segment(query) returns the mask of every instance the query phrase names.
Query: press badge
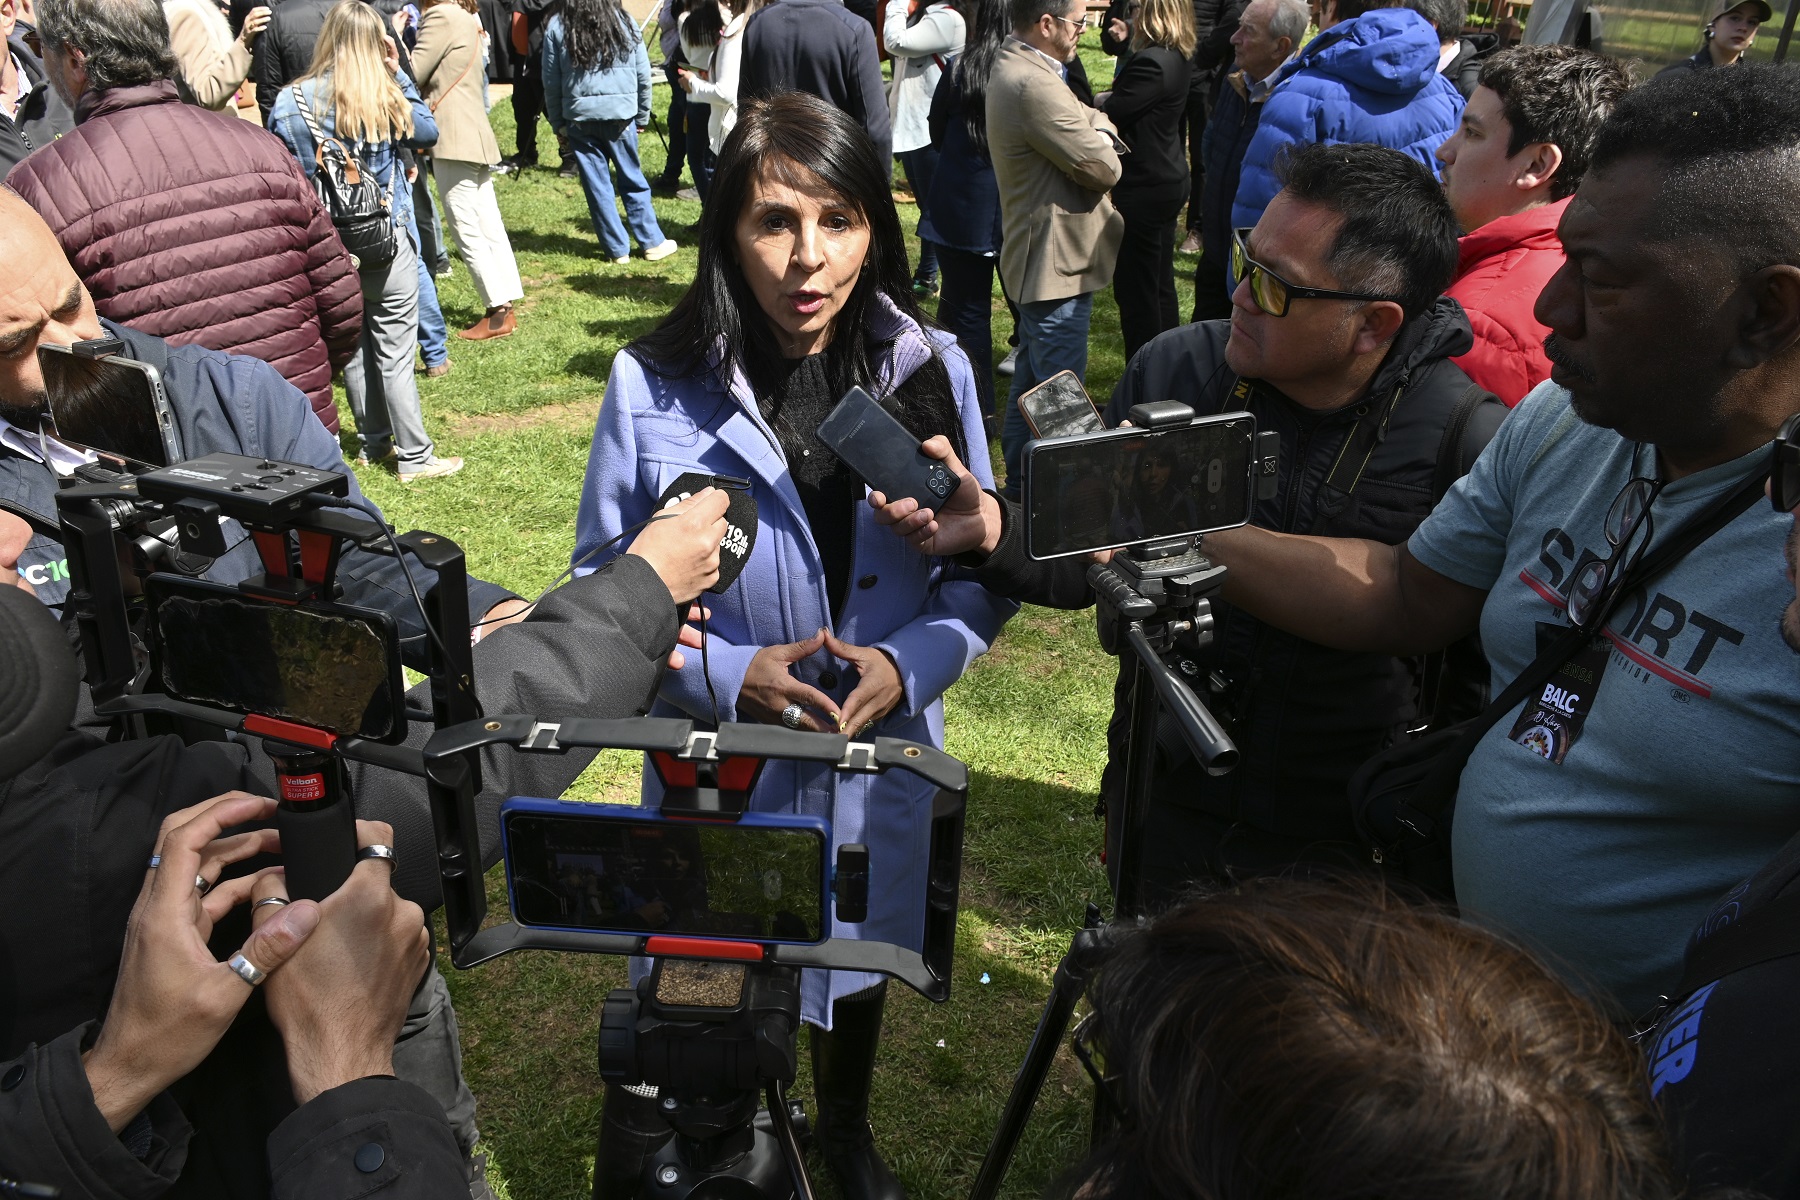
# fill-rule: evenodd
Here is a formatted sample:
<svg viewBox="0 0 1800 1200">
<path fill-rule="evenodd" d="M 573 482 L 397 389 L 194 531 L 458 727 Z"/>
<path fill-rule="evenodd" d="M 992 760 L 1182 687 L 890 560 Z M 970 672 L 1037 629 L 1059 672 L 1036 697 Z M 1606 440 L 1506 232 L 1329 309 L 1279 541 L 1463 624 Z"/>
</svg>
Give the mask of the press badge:
<svg viewBox="0 0 1800 1200">
<path fill-rule="evenodd" d="M 1581 648 L 1550 677 L 1534 700 L 1528 701 L 1509 736 L 1515 742 L 1555 764 L 1561 764 L 1578 738 L 1601 685 L 1611 648 L 1605 636 L 1597 636 Z M 1552 641 L 1566 633 L 1566 627 L 1540 622 L 1537 626 L 1537 651 L 1542 654 Z"/>
</svg>

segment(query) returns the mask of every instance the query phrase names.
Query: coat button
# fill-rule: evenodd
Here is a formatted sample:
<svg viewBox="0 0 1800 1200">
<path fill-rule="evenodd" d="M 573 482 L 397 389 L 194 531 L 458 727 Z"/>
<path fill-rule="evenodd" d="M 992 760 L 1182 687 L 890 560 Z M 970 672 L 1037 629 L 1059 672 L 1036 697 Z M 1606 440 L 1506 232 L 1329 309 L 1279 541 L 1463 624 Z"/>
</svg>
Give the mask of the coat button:
<svg viewBox="0 0 1800 1200">
<path fill-rule="evenodd" d="M 370 1142 L 361 1146 L 354 1155 L 354 1164 L 358 1170 L 364 1173 L 372 1173 L 380 1169 L 385 1160 L 385 1153 L 381 1144 Z"/>
<path fill-rule="evenodd" d="M 878 576 L 874 574 L 870 574 L 862 577 L 856 582 L 859 589 L 866 590 L 873 588 L 878 582 Z"/>
<path fill-rule="evenodd" d="M 16 1089 L 24 1079 L 26 1075 L 26 1067 L 23 1063 L 13 1065 L 0 1080 L 0 1091 L 10 1091 Z"/>
<path fill-rule="evenodd" d="M 821 688 L 828 689 L 836 687 L 839 681 L 839 676 L 834 672 L 828 670 L 820 673 L 818 681 Z"/>
</svg>

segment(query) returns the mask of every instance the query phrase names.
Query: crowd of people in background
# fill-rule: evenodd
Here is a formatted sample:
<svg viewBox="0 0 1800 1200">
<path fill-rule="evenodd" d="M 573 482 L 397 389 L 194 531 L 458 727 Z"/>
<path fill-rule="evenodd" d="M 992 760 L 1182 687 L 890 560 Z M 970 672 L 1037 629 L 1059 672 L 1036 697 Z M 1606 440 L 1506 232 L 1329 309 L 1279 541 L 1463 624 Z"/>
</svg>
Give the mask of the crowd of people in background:
<svg viewBox="0 0 1800 1200">
<path fill-rule="evenodd" d="M 640 15 L 611 0 L 0 0 L 0 234 L 25 283 L 0 282 L 0 360 L 0 441 L 0 487 L 40 500 L 88 459 L 43 425 L 37 343 L 112 335 L 163 364 L 183 429 L 222 448 L 341 469 L 392 470 L 409 485 L 465 469 L 436 448 L 421 384 L 452 370 L 437 282 L 462 261 L 482 312 L 459 341 L 529 336 L 503 181 L 540 166 L 541 121 L 584 197 L 601 270 L 678 255 L 654 197 L 698 202 L 693 285 L 611 364 L 578 510 L 573 571 L 629 590 L 649 713 L 945 743 L 943 698 L 1022 603 L 1092 605 L 1085 560 L 1032 561 L 1022 547 L 1027 393 L 1062 371 L 1087 378 L 1097 297 L 1111 289 L 1125 373 L 1099 407 L 1116 427 L 1141 403 L 1181 399 L 1199 416 L 1247 411 L 1281 446 L 1273 493 L 1201 546 L 1230 573 L 1192 672 L 1242 760 L 1215 778 L 1165 729 L 1149 766 L 1128 768 L 1132 673 L 1121 670 L 1100 793 L 1116 864 L 1128 773 L 1147 779 L 1144 869 L 1158 918 L 1096 976 L 1082 1060 L 1123 1122 L 1075 1171 L 1079 1196 L 1449 1195 L 1665 1198 L 1715 1187 L 1799 1196 L 1800 1054 L 1781 1009 L 1800 938 L 1735 926 L 1793 912 L 1800 862 L 1800 703 L 1793 699 L 1800 471 L 1799 70 L 1747 64 L 1768 0 L 1714 0 L 1696 52 L 1647 80 L 1592 48 L 1510 45 L 1448 0 L 666 0 Z M 1418 732 L 1472 728 L 1453 822 L 1436 831 L 1462 918 L 1354 878 L 1371 872 L 1367 830 L 1347 801 L 1376 757 Z M 868 1120 L 887 986 L 878 974 L 807 973 L 817 1144 L 853 1200 L 903 1198 Z M 836 843 L 867 844 L 881 888 L 851 936 L 905 942 L 925 892 L 925 785 L 778 763 L 756 784 L 759 807 L 828 816 Z M 707 567 L 675 563 L 667 529 L 604 558 L 690 471 L 744 477 L 762 501 L 762 539 L 732 589 L 708 600 L 705 657 L 672 649 Z M 813 435 L 849 387 L 865 387 L 965 483 L 932 511 L 879 495 Z M 448 998 L 432 974 L 416 993 L 440 1039 L 424 1091 L 397 1096 L 484 1199 Z M 607 1087 L 595 1195 L 631 1195 L 655 1146 L 656 1098 Z M 723 499 L 708 491 L 678 513 L 716 565 Z M 48 551 L 0 522 L 0 589 Z M 473 578 L 483 628 L 528 618 L 526 601 Z M 1169 461 L 1148 458 L 1146 502 L 1173 509 Z M 505 155 L 488 112 L 508 84 L 516 145 Z M 1566 641 L 1542 694 L 1501 698 Z M 639 140 L 660 120 L 669 153 L 648 174 Z M 1079 51 L 1091 31 L 1113 74 L 1091 81 Z M 332 381 L 340 374 L 355 430 L 341 432 Z M 1184 315 L 1178 256 L 1197 255 Z"/>
</svg>

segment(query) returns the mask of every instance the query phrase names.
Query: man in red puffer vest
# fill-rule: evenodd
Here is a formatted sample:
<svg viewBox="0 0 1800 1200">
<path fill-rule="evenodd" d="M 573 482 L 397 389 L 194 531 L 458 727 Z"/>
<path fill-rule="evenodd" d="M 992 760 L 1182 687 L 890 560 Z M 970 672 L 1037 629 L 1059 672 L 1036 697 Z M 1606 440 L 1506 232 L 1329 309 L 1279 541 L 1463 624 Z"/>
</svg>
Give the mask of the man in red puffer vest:
<svg viewBox="0 0 1800 1200">
<path fill-rule="evenodd" d="M 252 123 L 180 102 L 166 21 L 159 0 L 43 0 L 38 9 L 46 75 L 75 112 L 76 129 L 24 158 L 6 177 L 7 184 L 46 219 L 102 316 L 169 341 L 262 359 L 303 392 L 329 432 L 339 430 L 330 379 L 355 351 L 362 332 L 362 295 L 357 272 L 298 163 L 277 139 Z"/>
<path fill-rule="evenodd" d="M 1562 45 L 1530 45 L 1497 53 L 1482 66 L 1479 84 L 1464 110 L 1458 130 L 1437 149 L 1445 193 L 1463 230 L 1457 274 L 1446 294 L 1463 305 L 1474 333 L 1475 347 L 1453 360 L 1474 381 L 1512 407 L 1550 374 L 1542 345 L 1547 331 L 1533 312 L 1539 292 L 1565 261 L 1555 229 L 1587 167 L 1593 136 L 1632 83 L 1624 67 L 1613 59 Z"/>
</svg>

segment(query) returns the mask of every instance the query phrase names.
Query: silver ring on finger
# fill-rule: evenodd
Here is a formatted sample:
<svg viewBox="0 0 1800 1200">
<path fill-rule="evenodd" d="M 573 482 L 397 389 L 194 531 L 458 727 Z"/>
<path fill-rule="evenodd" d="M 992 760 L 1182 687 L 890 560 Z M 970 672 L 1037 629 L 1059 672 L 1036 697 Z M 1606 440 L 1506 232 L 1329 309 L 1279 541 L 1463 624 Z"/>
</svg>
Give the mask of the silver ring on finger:
<svg viewBox="0 0 1800 1200">
<path fill-rule="evenodd" d="M 804 707 L 798 703 L 790 703 L 782 712 L 780 717 L 782 724 L 791 729 L 798 730 L 803 728 Z"/>
<path fill-rule="evenodd" d="M 397 855 L 392 847 L 384 844 L 372 844 L 358 849 L 356 857 L 358 861 L 374 859 L 386 860 L 391 867 L 397 867 Z"/>
<path fill-rule="evenodd" d="M 270 896 L 255 902 L 252 907 L 253 911 L 262 907 L 271 905 L 278 906 L 284 906 L 290 903 L 289 898 L 278 896 Z"/>
<path fill-rule="evenodd" d="M 208 880 L 201 874 L 196 874 L 195 879 L 195 885 L 199 895 L 203 897 L 211 891 L 214 885 L 213 882 Z"/>
<path fill-rule="evenodd" d="M 227 966 L 236 974 L 248 984 L 253 987 L 260 985 L 267 977 L 265 972 L 250 962 L 240 951 L 232 955 L 227 962 Z"/>
<path fill-rule="evenodd" d="M 147 869 L 157 869 L 160 865 L 163 857 L 159 854 L 153 854 L 149 859 L 147 865 Z"/>
</svg>

